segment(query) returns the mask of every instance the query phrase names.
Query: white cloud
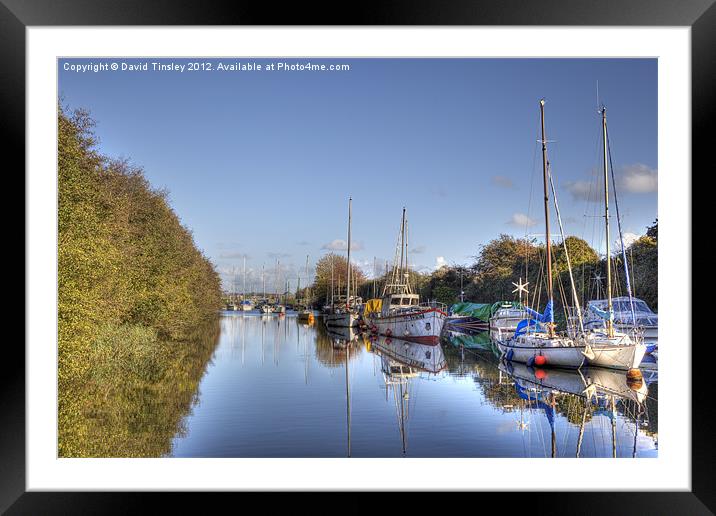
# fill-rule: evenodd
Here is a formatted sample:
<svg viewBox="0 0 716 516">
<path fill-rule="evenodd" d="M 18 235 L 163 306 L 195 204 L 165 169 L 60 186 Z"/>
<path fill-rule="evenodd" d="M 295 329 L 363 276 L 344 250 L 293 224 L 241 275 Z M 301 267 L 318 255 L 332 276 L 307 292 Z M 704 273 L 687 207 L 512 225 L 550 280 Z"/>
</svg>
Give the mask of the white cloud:
<svg viewBox="0 0 716 516">
<path fill-rule="evenodd" d="M 534 226 L 536 223 L 536 221 L 528 216 L 522 213 L 514 213 L 510 219 L 505 223 L 507 224 L 515 226 L 524 228 Z"/>
<path fill-rule="evenodd" d="M 444 266 L 447 266 L 447 262 L 446 259 L 442 256 L 437 256 L 436 258 L 435 269 L 438 269 Z"/>
<path fill-rule="evenodd" d="M 618 175 L 621 190 L 631 193 L 646 193 L 657 192 L 658 188 L 658 173 L 656 169 L 653 169 L 643 164 L 639 163 L 623 167 Z"/>
<path fill-rule="evenodd" d="M 496 175 L 491 178 L 491 182 L 495 185 L 504 188 L 509 189 L 513 189 L 515 188 L 514 184 L 510 178 L 504 176 Z"/>
<path fill-rule="evenodd" d="M 630 232 L 623 232 L 624 247 L 628 249 L 631 244 L 640 238 L 640 235 Z M 621 242 L 618 235 L 614 243 L 615 250 L 621 251 Z"/>
<path fill-rule="evenodd" d="M 336 239 L 324 245 L 323 244 L 322 249 L 326 250 L 337 251 L 346 251 L 348 247 L 346 241 L 341 239 Z M 351 250 L 354 251 L 363 249 L 363 242 L 351 242 Z"/>
</svg>

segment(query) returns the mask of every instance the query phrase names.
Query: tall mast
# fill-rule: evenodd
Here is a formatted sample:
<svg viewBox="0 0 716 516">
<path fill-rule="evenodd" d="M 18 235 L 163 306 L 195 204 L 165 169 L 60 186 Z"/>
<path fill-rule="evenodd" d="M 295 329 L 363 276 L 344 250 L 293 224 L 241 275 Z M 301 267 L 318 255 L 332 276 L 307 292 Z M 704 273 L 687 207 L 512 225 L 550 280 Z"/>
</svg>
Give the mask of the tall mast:
<svg viewBox="0 0 716 516">
<path fill-rule="evenodd" d="M 351 218 L 352 196 L 349 200 L 348 221 L 348 231 L 347 254 L 347 271 L 348 269 L 347 278 L 347 285 L 346 308 L 349 309 L 350 307 L 350 298 L 351 262 L 350 256 L 351 246 Z"/>
<path fill-rule="evenodd" d="M 404 255 L 404 247 L 405 225 L 405 207 L 403 207 L 401 223 L 400 258 L 400 265 L 399 274 L 401 279 L 404 279 L 404 271 L 403 267 Z"/>
<path fill-rule="evenodd" d="M 243 259 L 243 289 L 242 296 L 245 300 L 246 294 L 246 257 L 244 254 Z"/>
<path fill-rule="evenodd" d="M 375 298 L 377 294 L 376 291 L 376 279 L 377 273 L 376 262 L 376 258 L 374 255 L 373 272 L 373 296 L 371 297 Z"/>
<path fill-rule="evenodd" d="M 263 295 L 263 299 L 266 299 L 266 286 L 265 281 L 264 266 L 262 263 L 262 277 Z"/>
<path fill-rule="evenodd" d="M 540 99 L 540 108 L 541 122 L 543 174 L 544 206 L 546 237 L 546 252 L 547 274 L 548 288 L 547 292 L 548 296 L 548 303 L 552 303 L 553 299 L 553 291 L 552 274 L 550 230 L 549 219 L 549 210 L 548 205 L 549 201 L 548 186 L 548 173 L 547 156 L 544 114 L 544 109 L 545 99 Z M 549 336 L 554 336 L 553 320 L 547 325 Z"/>
<path fill-rule="evenodd" d="M 605 212 L 606 248 L 607 287 L 608 312 L 607 327 L 607 333 L 608 337 L 613 337 L 613 327 L 611 318 L 612 310 L 611 275 L 610 242 L 609 220 L 608 191 L 608 173 L 607 140 L 606 108 L 602 106 L 603 151 L 604 153 L 604 190 Z"/>
</svg>

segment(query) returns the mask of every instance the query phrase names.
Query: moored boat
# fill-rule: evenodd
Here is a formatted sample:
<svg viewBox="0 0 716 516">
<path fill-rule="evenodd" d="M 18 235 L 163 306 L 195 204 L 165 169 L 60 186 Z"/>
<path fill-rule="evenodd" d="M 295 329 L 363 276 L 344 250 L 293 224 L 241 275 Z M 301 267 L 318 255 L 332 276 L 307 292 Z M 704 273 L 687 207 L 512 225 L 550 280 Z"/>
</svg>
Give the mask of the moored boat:
<svg viewBox="0 0 716 516">
<path fill-rule="evenodd" d="M 380 303 L 380 308 L 366 313 L 367 317 L 366 324 L 372 333 L 433 345 L 437 345 L 447 316 L 447 308 L 445 304 L 434 302 L 421 303 L 420 296 L 412 291 L 409 277 L 408 254 L 406 231 L 406 213 L 403 209 L 399 241 L 399 252 L 397 249 L 391 281 L 386 283 Z"/>
<path fill-rule="evenodd" d="M 509 361 L 515 361 L 542 366 L 556 366 L 578 368 L 589 365 L 629 370 L 638 368 L 646 350 L 643 343 L 633 341 L 629 335 L 615 331 L 609 318 L 606 331 L 585 330 L 572 276 L 569 256 L 565 243 L 564 248 L 569 273 L 573 299 L 578 317 L 579 327 L 574 336 L 556 334 L 553 310 L 553 286 L 551 240 L 549 226 L 549 185 L 555 201 L 555 207 L 562 234 L 563 233 L 556 197 L 556 191 L 548 166 L 544 118 L 544 98 L 540 102 L 541 130 L 542 134 L 543 182 L 545 210 L 546 269 L 547 291 L 548 300 L 543 314 L 525 307 L 529 317 L 519 323 L 511 338 L 497 337 L 497 344 L 504 358 Z M 609 232 L 608 191 L 605 183 L 605 208 L 607 257 L 609 257 Z M 602 110 L 605 149 L 604 176 L 607 183 L 606 138 L 606 111 Z M 611 312 L 611 274 L 608 258 L 607 262 L 608 294 L 608 305 Z"/>
</svg>

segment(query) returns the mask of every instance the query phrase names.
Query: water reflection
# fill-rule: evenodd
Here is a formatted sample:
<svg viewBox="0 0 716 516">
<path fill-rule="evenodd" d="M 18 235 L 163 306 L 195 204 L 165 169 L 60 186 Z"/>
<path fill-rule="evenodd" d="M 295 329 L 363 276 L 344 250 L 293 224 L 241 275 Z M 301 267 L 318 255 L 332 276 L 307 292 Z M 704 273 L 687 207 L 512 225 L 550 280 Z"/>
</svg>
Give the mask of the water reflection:
<svg viewBox="0 0 716 516">
<path fill-rule="evenodd" d="M 580 371 L 532 369 L 523 364 L 501 364 L 487 334 L 447 332 L 441 345 L 432 346 L 383 337 L 373 338 L 349 328 L 327 330 L 319 319 L 313 324 L 301 323 L 290 313 L 283 317 L 239 312 L 222 318 L 220 343 L 202 381 L 198 403 L 184 422 L 185 433 L 175 436 L 172 452 L 173 456 L 224 457 L 570 457 L 657 456 L 657 364 L 645 371 L 642 384 L 628 384 L 624 372 L 592 368 Z"/>
</svg>

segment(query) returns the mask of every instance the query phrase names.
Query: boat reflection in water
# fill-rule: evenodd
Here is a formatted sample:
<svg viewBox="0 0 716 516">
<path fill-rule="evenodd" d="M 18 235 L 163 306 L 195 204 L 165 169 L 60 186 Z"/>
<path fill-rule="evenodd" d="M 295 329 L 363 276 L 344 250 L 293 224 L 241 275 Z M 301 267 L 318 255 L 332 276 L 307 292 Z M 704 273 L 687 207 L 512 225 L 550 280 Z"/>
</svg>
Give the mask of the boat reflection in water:
<svg viewBox="0 0 716 516">
<path fill-rule="evenodd" d="M 557 437 L 555 427 L 555 414 L 558 408 L 563 411 L 568 410 L 567 417 L 572 419 L 581 409 L 581 419 L 575 453 L 576 458 L 580 456 L 588 416 L 605 415 L 610 419 L 612 452 L 613 457 L 617 458 L 617 414 L 619 409 L 635 422 L 632 457 L 636 457 L 640 420 L 648 418 L 646 403 L 648 395 L 648 384 L 644 379 L 629 380 L 624 372 L 602 368 L 585 368 L 578 370 L 532 368 L 522 363 L 502 361 L 499 365 L 501 384 L 512 383 L 520 400 L 520 427 L 527 430 L 528 424 L 524 419 L 524 411 L 544 411 L 551 429 L 551 457 L 557 457 Z"/>
<path fill-rule="evenodd" d="M 350 371 L 349 364 L 352 349 L 359 348 L 359 332 L 353 327 L 331 327 L 327 329 L 327 335 L 331 342 L 332 350 L 341 351 L 344 356 L 346 407 L 347 448 L 347 456 L 351 458 L 351 411 L 350 388 Z"/>
<path fill-rule="evenodd" d="M 411 383 L 414 378 L 425 375 L 429 376 L 438 375 L 447 371 L 447 363 L 440 345 L 429 345 L 376 335 L 371 335 L 369 350 L 381 358 L 381 370 L 384 380 L 386 392 L 386 402 L 388 398 L 388 391 L 392 392 L 395 405 L 403 455 L 407 453 L 407 435 L 406 426 L 410 412 L 410 393 Z"/>
</svg>

